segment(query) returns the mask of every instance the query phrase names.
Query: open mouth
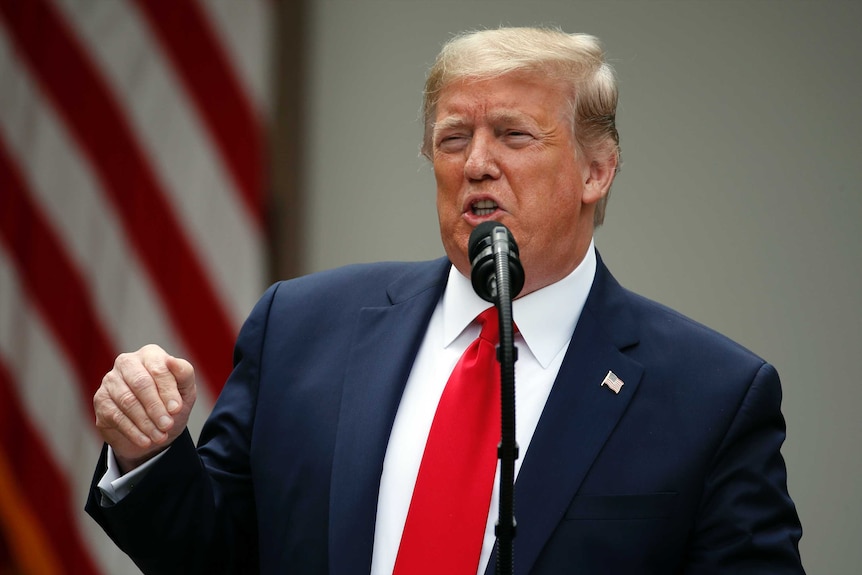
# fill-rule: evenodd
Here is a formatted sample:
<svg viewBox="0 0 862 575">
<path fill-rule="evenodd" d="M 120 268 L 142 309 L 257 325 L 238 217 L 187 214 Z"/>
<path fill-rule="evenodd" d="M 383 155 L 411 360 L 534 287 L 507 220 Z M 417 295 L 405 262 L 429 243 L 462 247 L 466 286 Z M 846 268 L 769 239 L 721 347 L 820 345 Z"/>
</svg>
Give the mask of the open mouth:
<svg viewBox="0 0 862 575">
<path fill-rule="evenodd" d="M 472 204 L 471 209 L 472 213 L 478 216 L 484 216 L 492 214 L 498 207 L 497 203 L 491 200 L 485 199 L 476 202 Z"/>
</svg>

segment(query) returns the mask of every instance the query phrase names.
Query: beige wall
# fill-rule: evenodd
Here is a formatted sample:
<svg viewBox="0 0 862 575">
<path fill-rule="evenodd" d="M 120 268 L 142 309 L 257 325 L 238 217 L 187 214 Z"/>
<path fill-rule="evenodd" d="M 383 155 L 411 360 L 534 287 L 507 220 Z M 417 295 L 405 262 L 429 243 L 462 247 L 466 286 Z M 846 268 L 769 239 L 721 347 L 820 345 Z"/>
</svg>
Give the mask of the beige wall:
<svg viewBox="0 0 862 575">
<path fill-rule="evenodd" d="M 615 185 L 606 223 L 596 237 L 602 255 L 622 284 L 671 306 L 735 338 L 775 364 L 783 377 L 788 435 L 784 450 L 789 469 L 789 486 L 803 521 L 802 559 L 810 573 L 855 575 L 862 564 L 862 447 L 860 357 L 862 349 L 862 307 L 859 302 L 862 267 L 862 74 L 862 2 L 735 1 L 398 1 L 314 0 L 311 4 L 308 135 L 304 143 L 308 183 L 306 272 L 357 261 L 431 258 L 443 254 L 436 228 L 433 175 L 417 153 L 421 128 L 418 113 L 423 75 L 443 40 L 463 28 L 552 23 L 570 31 L 590 32 L 602 38 L 619 75 L 622 95 L 618 119 L 625 165 Z"/>
</svg>

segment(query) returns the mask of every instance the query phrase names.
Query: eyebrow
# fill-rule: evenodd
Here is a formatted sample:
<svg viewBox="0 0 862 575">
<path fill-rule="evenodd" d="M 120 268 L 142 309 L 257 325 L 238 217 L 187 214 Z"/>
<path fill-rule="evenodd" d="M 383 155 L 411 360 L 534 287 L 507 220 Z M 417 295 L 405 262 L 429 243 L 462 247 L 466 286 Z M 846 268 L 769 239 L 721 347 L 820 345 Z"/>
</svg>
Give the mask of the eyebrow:
<svg viewBox="0 0 862 575">
<path fill-rule="evenodd" d="M 521 112 L 506 110 L 489 113 L 489 119 L 492 124 L 516 124 L 527 123 L 535 125 L 536 121 L 529 116 Z M 443 119 L 433 125 L 433 134 L 436 135 L 439 131 L 462 128 L 471 124 L 463 116 L 457 115 L 453 115 Z"/>
<path fill-rule="evenodd" d="M 459 116 L 449 116 L 438 122 L 435 122 L 433 126 L 433 134 L 437 134 L 439 131 L 452 129 L 461 128 L 467 125 L 467 123 L 463 117 Z"/>
</svg>

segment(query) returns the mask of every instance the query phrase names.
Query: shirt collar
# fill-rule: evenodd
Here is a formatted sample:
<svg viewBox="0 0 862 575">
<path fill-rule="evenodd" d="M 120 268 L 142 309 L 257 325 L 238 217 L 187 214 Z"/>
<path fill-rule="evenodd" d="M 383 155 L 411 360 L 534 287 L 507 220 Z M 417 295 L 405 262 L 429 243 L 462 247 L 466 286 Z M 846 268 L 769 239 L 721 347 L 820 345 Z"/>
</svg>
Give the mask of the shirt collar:
<svg viewBox="0 0 862 575">
<path fill-rule="evenodd" d="M 513 301 L 513 317 L 526 346 L 545 369 L 569 341 L 583 309 L 594 279 L 597 265 L 594 244 L 592 240 L 584 259 L 570 274 L 557 282 Z M 461 274 L 452 265 L 442 300 L 443 316 L 443 346 L 448 347 L 471 324 L 477 315 L 492 305 L 475 294 L 470 279 Z"/>
</svg>

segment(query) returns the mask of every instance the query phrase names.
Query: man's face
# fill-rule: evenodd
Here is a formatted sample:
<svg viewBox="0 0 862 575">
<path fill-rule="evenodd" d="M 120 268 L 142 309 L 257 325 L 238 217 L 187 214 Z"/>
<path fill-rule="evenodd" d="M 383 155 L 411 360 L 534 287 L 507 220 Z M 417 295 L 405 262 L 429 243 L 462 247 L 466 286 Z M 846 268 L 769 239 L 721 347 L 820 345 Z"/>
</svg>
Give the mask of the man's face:
<svg viewBox="0 0 862 575">
<path fill-rule="evenodd" d="M 432 157 L 437 187 L 437 207 L 442 240 L 448 256 L 459 271 L 469 277 L 470 265 L 467 250 L 469 235 L 475 226 L 486 220 L 498 221 L 510 229 L 518 245 L 526 279 L 523 295 L 557 281 L 572 271 L 582 259 L 592 237 L 594 204 L 607 192 L 608 185 L 598 181 L 595 167 L 582 158 L 575 145 L 569 100 L 562 84 L 535 75 L 512 74 L 492 79 L 454 83 L 443 90 L 437 106 L 432 141 Z"/>
</svg>

